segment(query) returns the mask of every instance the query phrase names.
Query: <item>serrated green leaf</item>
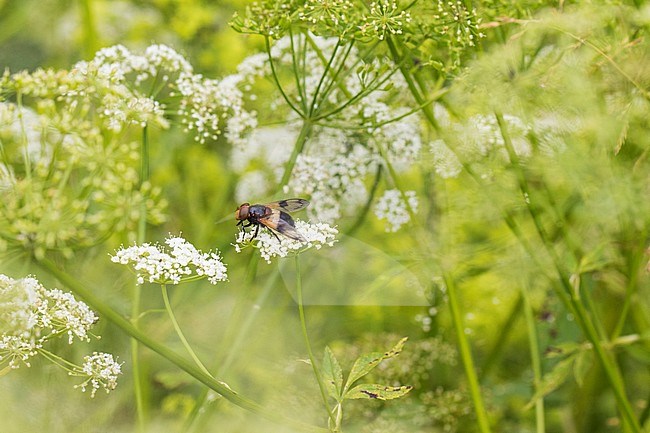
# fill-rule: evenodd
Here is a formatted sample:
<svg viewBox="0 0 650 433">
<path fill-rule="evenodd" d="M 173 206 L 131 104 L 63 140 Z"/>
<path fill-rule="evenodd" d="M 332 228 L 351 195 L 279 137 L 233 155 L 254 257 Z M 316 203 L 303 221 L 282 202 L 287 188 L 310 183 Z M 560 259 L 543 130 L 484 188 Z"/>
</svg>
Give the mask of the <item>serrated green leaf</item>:
<svg viewBox="0 0 650 433">
<path fill-rule="evenodd" d="M 408 337 L 405 337 L 400 340 L 392 349 L 386 352 L 374 352 L 360 356 L 355 362 L 353 366 L 345 386 L 345 389 L 349 389 L 353 383 L 369 373 L 373 369 L 383 360 L 396 356 L 401 352 Z"/>
<path fill-rule="evenodd" d="M 323 380 L 330 396 L 334 397 L 338 401 L 340 401 L 343 389 L 343 376 L 341 367 L 330 348 L 326 346 L 322 364 L 322 370 Z"/>
<path fill-rule="evenodd" d="M 525 410 L 532 408 L 538 400 L 549 394 L 563 384 L 572 371 L 572 366 L 575 359 L 575 355 L 561 361 L 548 373 L 544 376 L 537 390 L 531 399 L 525 407 Z"/>
<path fill-rule="evenodd" d="M 346 399 L 368 399 L 389 400 L 398 398 L 403 396 L 413 389 L 413 386 L 401 386 L 397 387 L 375 384 L 360 384 L 349 391 L 345 396 Z"/>
</svg>

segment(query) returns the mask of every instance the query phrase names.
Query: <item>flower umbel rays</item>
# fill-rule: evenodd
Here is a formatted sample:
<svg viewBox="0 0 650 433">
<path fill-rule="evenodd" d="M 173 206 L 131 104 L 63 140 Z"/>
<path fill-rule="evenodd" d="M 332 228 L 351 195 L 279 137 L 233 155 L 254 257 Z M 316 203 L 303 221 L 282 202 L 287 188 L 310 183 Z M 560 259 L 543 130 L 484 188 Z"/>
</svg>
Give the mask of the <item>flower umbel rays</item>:
<svg viewBox="0 0 650 433">
<path fill-rule="evenodd" d="M 359 27 L 362 34 L 380 40 L 384 40 L 387 35 L 401 35 L 405 24 L 410 22 L 411 18 L 409 13 L 405 11 L 400 11 L 398 7 L 397 2 L 388 0 L 374 1 L 370 5 L 369 15 L 365 17 L 365 23 Z"/>
<path fill-rule="evenodd" d="M 203 253 L 197 249 L 183 238 L 178 236 L 171 236 L 164 241 L 170 249 L 169 253 L 166 248 L 158 244 L 152 245 L 148 243 L 119 249 L 111 259 L 114 263 L 130 265 L 136 274 L 138 284 L 144 284 L 145 282 L 163 284 L 178 284 L 182 282 L 192 281 L 206 277 L 212 285 L 227 279 L 227 270 L 218 252 L 211 252 Z"/>
<path fill-rule="evenodd" d="M 257 237 L 252 239 L 250 234 L 243 231 L 239 232 L 234 245 L 237 252 L 241 252 L 244 248 L 249 247 L 257 248 L 261 256 L 266 262 L 270 264 L 273 257 L 285 257 L 298 254 L 311 248 L 320 249 L 323 245 L 332 246 L 336 241 L 335 237 L 339 233 L 336 228 L 324 223 L 310 223 L 296 219 L 295 224 L 296 229 L 306 240 L 306 242 L 301 242 L 281 235 L 279 240 L 267 230 L 260 231 Z"/>
</svg>

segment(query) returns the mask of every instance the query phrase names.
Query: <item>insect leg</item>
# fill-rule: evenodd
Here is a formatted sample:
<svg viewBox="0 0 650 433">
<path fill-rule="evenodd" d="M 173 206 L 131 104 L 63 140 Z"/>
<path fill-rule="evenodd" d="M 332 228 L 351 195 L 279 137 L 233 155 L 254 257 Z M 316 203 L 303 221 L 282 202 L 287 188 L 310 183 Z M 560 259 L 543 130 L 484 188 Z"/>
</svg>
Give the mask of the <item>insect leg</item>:
<svg viewBox="0 0 650 433">
<path fill-rule="evenodd" d="M 280 244 L 281 242 L 281 241 L 277 234 L 272 230 L 269 229 L 269 233 L 270 231 L 272 235 L 273 234 Z"/>
</svg>

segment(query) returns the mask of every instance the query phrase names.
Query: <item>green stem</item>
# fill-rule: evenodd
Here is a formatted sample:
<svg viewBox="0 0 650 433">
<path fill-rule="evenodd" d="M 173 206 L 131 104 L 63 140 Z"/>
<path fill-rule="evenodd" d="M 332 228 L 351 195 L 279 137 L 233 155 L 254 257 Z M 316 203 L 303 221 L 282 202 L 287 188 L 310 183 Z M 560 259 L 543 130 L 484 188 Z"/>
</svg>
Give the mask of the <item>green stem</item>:
<svg viewBox="0 0 650 433">
<path fill-rule="evenodd" d="M 287 95 L 284 90 L 280 82 L 275 68 L 275 64 L 271 54 L 270 40 L 267 35 L 265 38 L 265 44 L 270 66 L 273 79 L 277 87 L 286 103 L 291 107 L 291 109 L 301 117 L 304 117 L 306 113 L 301 112 L 292 102 Z"/>
<path fill-rule="evenodd" d="M 539 213 L 536 208 L 525 174 L 512 144 L 505 121 L 501 113 L 494 113 L 503 137 L 505 147 L 518 180 L 520 190 L 525 199 L 526 207 L 544 247 L 552 260 L 563 291 L 569 302 L 568 307 L 574 312 L 578 324 L 591 344 L 612 388 L 620 411 L 625 423 L 628 423 L 633 432 L 640 433 L 641 428 L 625 392 L 625 386 L 616 362 L 612 359 L 610 354 L 604 348 L 597 330 L 582 301 L 579 287 L 573 287 L 571 279 L 565 270 L 557 253 L 543 226 Z"/>
<path fill-rule="evenodd" d="M 316 361 L 311 346 L 307 330 L 303 303 L 301 277 L 299 255 L 295 255 L 296 275 L 296 285 L 297 299 L 301 328 L 311 365 L 317 380 L 323 402 L 328 414 L 329 422 L 336 425 L 336 419 L 329 404 L 327 393 L 321 374 L 317 366 Z M 336 426 L 334 431 L 338 431 L 338 426 Z"/>
<path fill-rule="evenodd" d="M 306 88 L 302 85 L 299 73 L 301 69 L 298 64 L 297 56 L 297 51 L 295 46 L 294 39 L 293 29 L 291 26 L 289 29 L 289 38 L 291 45 L 292 65 L 292 69 L 296 86 L 296 90 L 299 96 L 301 105 L 302 107 L 303 113 L 308 113 L 306 92 Z M 298 35 L 298 40 L 300 43 L 300 35 Z"/>
<path fill-rule="evenodd" d="M 144 391 L 143 387 L 144 379 L 140 363 L 138 341 L 135 339 L 131 339 L 130 346 L 137 417 L 138 431 L 143 432 L 145 429 L 146 419 Z M 149 159 L 149 150 L 148 127 L 144 126 L 142 133 L 142 144 L 140 150 L 140 188 L 144 183 L 149 181 L 150 172 Z M 146 232 L 147 212 L 145 199 L 140 201 L 139 208 L 139 217 L 136 238 L 136 243 L 141 244 L 145 242 L 146 238 Z M 140 315 L 141 301 L 141 286 L 134 281 L 133 290 L 133 298 L 131 308 L 131 319 L 133 326 L 137 327 Z"/>
<path fill-rule="evenodd" d="M 523 301 L 524 313 L 529 341 L 529 346 L 533 373 L 534 387 L 535 394 L 539 391 L 542 380 L 542 371 L 539 346 L 536 324 L 527 287 L 522 284 L 521 293 Z M 535 401 L 536 425 L 536 433 L 545 433 L 545 418 L 544 399 L 541 397 Z"/>
<path fill-rule="evenodd" d="M 383 143 L 376 142 L 376 146 L 379 152 L 382 159 L 383 163 L 386 168 L 395 187 L 399 192 L 403 201 L 408 212 L 412 222 L 416 222 L 417 218 L 415 212 L 411 206 L 407 197 L 404 189 L 402 186 L 396 171 L 391 163 L 387 153 L 382 144 Z"/>
<path fill-rule="evenodd" d="M 354 46 L 354 39 L 348 43 L 347 49 L 341 57 L 338 66 L 334 67 L 335 72 L 331 78 L 328 84 L 320 93 L 320 97 L 321 101 L 327 101 L 330 94 L 335 88 L 339 88 L 344 85 L 340 83 L 345 83 L 345 78 L 348 74 L 348 70 L 346 68 L 346 62 Z M 318 110 L 319 114 L 323 111 Z M 322 114 L 317 117 L 322 117 Z"/>
<path fill-rule="evenodd" d="M 471 396 L 474 406 L 479 428 L 482 433 L 486 433 L 490 432 L 490 428 L 487 413 L 483 403 L 480 391 L 480 387 L 477 376 L 469 343 L 465 333 L 460 307 L 458 301 L 456 289 L 454 282 L 446 272 L 443 276 L 446 285 L 452 322 L 457 336 L 459 346 L 459 350 L 469 387 Z"/>
<path fill-rule="evenodd" d="M 54 364 L 71 373 L 79 372 L 79 367 L 63 358 L 47 350 L 40 348 L 42 349 L 38 349 L 38 353 L 42 355 L 47 359 Z"/>
<path fill-rule="evenodd" d="M 309 106 L 308 116 L 312 117 L 320 104 L 318 104 L 318 97 L 322 86 L 326 78 L 330 72 L 332 65 L 336 57 L 338 50 L 341 45 L 341 41 L 342 40 L 338 39 L 336 44 L 322 74 L 315 90 L 314 91 L 311 103 Z M 334 82 L 336 78 L 337 73 L 330 79 Z M 324 101 L 326 96 L 325 94 L 323 99 Z"/>
<path fill-rule="evenodd" d="M 138 329 L 92 292 L 86 289 L 83 284 L 67 273 L 63 271 L 53 262 L 44 258 L 38 260 L 37 264 L 45 271 L 55 277 L 74 293 L 81 298 L 92 308 L 128 335 L 149 348 L 196 379 L 203 384 L 218 393 L 233 404 L 278 424 L 292 427 L 305 432 L 324 433 L 328 430 L 286 417 L 273 410 L 269 410 L 235 392 L 223 383 L 206 374 L 192 362 L 155 340 L 149 335 Z"/>
<path fill-rule="evenodd" d="M 179 338 L 186 349 L 199 368 L 207 375 L 212 376 L 205 366 L 200 360 L 194 351 L 184 335 L 177 321 L 170 304 L 167 288 L 166 284 L 161 284 L 162 295 L 165 307 L 168 314 L 175 330 Z"/>
<path fill-rule="evenodd" d="M 287 185 L 289 181 L 298 156 L 303 150 L 307 140 L 310 136 L 313 124 L 310 119 L 304 118 L 302 126 L 300 132 L 297 138 L 291 155 L 285 167 L 285 172 L 284 170 L 283 176 L 280 182 L 280 186 L 281 188 Z"/>
<path fill-rule="evenodd" d="M 494 367 L 501 358 L 507 346 L 507 341 L 512 331 L 516 329 L 515 325 L 520 315 L 523 305 L 523 301 L 522 296 L 519 296 L 503 324 L 499 332 L 493 347 L 492 348 L 485 357 L 485 361 L 481 367 L 479 379 L 481 381 L 488 377 Z"/>
<path fill-rule="evenodd" d="M 80 0 L 83 26 L 84 39 L 84 55 L 89 57 L 93 55 L 98 48 L 97 39 L 97 35 L 93 10 L 92 5 L 92 0 Z"/>
<path fill-rule="evenodd" d="M 305 37 L 307 42 L 316 55 L 317 55 L 323 64 L 328 65 L 334 60 L 334 56 L 331 57 L 330 61 L 328 61 L 322 51 L 317 44 L 310 35 L 306 32 Z M 343 93 L 346 98 L 350 98 L 352 96 L 349 91 L 344 85 L 342 81 L 337 82 L 339 90 Z M 333 74 L 332 79 L 334 82 L 334 77 L 339 73 L 335 72 L 334 73 L 327 67 L 325 73 Z M 336 46 L 335 53 L 340 45 L 340 38 Z M 324 74 L 322 80 L 325 76 Z M 343 65 L 340 66 L 343 67 Z"/>
<path fill-rule="evenodd" d="M 221 346 L 227 349 L 225 361 L 217 360 L 213 369 L 216 373 L 215 375 L 223 377 L 229 369 L 236 356 L 239 352 L 240 347 L 254 319 L 259 311 L 253 307 L 246 317 L 245 323 L 241 326 L 238 326 L 243 313 L 243 303 L 246 298 L 247 291 L 240 291 L 240 295 L 228 322 L 226 331 Z M 196 427 L 202 414 L 207 414 L 203 409 L 206 404 L 209 390 L 205 389 L 196 400 L 195 404 L 184 423 L 182 432 L 187 433 L 193 431 Z M 257 271 L 257 266 L 259 262 L 259 257 L 251 253 L 249 260 L 246 276 L 244 283 L 244 287 L 252 287 Z M 266 294 L 270 293 L 270 289 L 269 282 L 275 283 L 278 274 L 276 272 L 273 278 L 270 279 L 263 291 Z M 261 302 L 259 296 L 253 305 L 258 305 L 264 302 L 265 296 Z M 234 330 L 237 330 L 237 336 L 233 337 Z"/>
<path fill-rule="evenodd" d="M 373 183 L 366 202 L 364 206 L 358 213 L 358 217 L 355 222 L 346 232 L 346 236 L 352 236 L 363 224 L 370 210 L 372 203 L 377 191 L 382 175 L 382 166 L 378 165 Z"/>
<path fill-rule="evenodd" d="M 479 428 L 482 433 L 490 432 L 488 416 L 482 398 L 469 343 L 466 337 L 454 282 L 450 276 L 443 272 L 443 276 L 446 285 L 452 321 L 459 344 L 459 350 L 474 406 Z M 421 95 L 403 59 L 401 59 L 394 41 L 389 37 L 387 41 L 390 52 L 396 62 L 400 65 L 399 67 L 416 102 L 421 105 L 423 114 L 432 127 L 437 130 L 438 126 L 430 106 Z M 383 147 L 379 146 L 380 153 L 397 188 L 401 194 L 412 221 L 417 221 L 415 214 L 409 204 L 403 189 L 399 185 L 397 175 L 389 161 Z"/>
<path fill-rule="evenodd" d="M 622 334 L 623 328 L 628 317 L 632 302 L 633 295 L 636 291 L 636 287 L 638 275 L 641 268 L 641 263 L 645 255 L 644 252 L 644 247 L 647 237 L 647 232 L 644 230 L 638 237 L 641 243 L 635 250 L 636 252 L 630 259 L 628 266 L 628 281 L 626 285 L 624 302 L 619 314 L 619 318 L 610 337 L 612 341 Z"/>
<path fill-rule="evenodd" d="M 404 78 L 411 93 L 418 104 L 422 104 L 426 102 L 424 97 L 421 94 L 410 72 L 410 65 L 405 65 L 405 59 L 402 59 L 392 38 L 389 36 L 386 41 L 394 61 L 398 64 Z M 430 125 L 436 130 L 439 128 L 430 105 L 423 106 L 422 112 Z"/>
</svg>

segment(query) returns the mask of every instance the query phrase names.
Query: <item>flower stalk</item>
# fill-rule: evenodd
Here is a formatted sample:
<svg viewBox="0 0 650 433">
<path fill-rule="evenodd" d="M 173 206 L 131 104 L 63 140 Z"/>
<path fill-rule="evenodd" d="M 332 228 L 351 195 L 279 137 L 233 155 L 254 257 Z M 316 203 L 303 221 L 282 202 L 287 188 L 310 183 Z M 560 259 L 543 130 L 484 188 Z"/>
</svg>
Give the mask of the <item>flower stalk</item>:
<svg viewBox="0 0 650 433">
<path fill-rule="evenodd" d="M 306 325 L 303 300 L 299 255 L 295 255 L 296 277 L 296 287 L 297 299 L 301 329 L 308 355 L 316 380 L 317 380 L 323 403 L 328 415 L 330 425 L 334 426 L 330 429 L 335 432 L 340 430 L 340 421 L 335 415 L 330 406 L 327 390 L 323 381 L 322 375 L 318 366 L 312 350 L 310 341 Z"/>
<path fill-rule="evenodd" d="M 138 343 L 136 339 L 131 339 L 130 343 L 131 357 L 136 405 L 136 409 L 139 431 L 143 432 L 145 428 L 146 420 L 144 397 L 144 379 L 140 363 Z M 149 150 L 148 127 L 144 126 L 142 130 L 142 136 L 140 150 L 140 186 L 149 181 L 150 170 L 149 165 Z M 141 200 L 139 208 L 139 215 L 136 238 L 136 242 L 139 244 L 144 242 L 146 238 L 147 211 L 145 200 Z M 140 316 L 141 290 L 141 286 L 134 279 L 133 292 L 133 296 L 131 308 L 131 318 L 134 326 L 138 327 L 138 320 Z"/>
<path fill-rule="evenodd" d="M 161 290 L 165 308 L 176 332 L 183 345 L 191 357 L 202 372 L 211 377 L 212 377 L 211 373 L 207 369 L 198 357 L 187 340 L 179 325 L 171 306 L 168 293 L 167 286 L 166 284 L 161 284 Z"/>
<path fill-rule="evenodd" d="M 480 384 L 479 384 L 469 342 L 466 336 L 465 329 L 463 324 L 461 311 L 458 300 L 458 296 L 454 281 L 449 274 L 443 272 L 443 278 L 445 283 L 451 317 L 453 325 L 458 341 L 458 346 L 460 355 L 465 372 L 471 396 L 474 406 L 480 433 L 488 433 L 491 431 L 487 414 L 480 391 Z"/>
</svg>

